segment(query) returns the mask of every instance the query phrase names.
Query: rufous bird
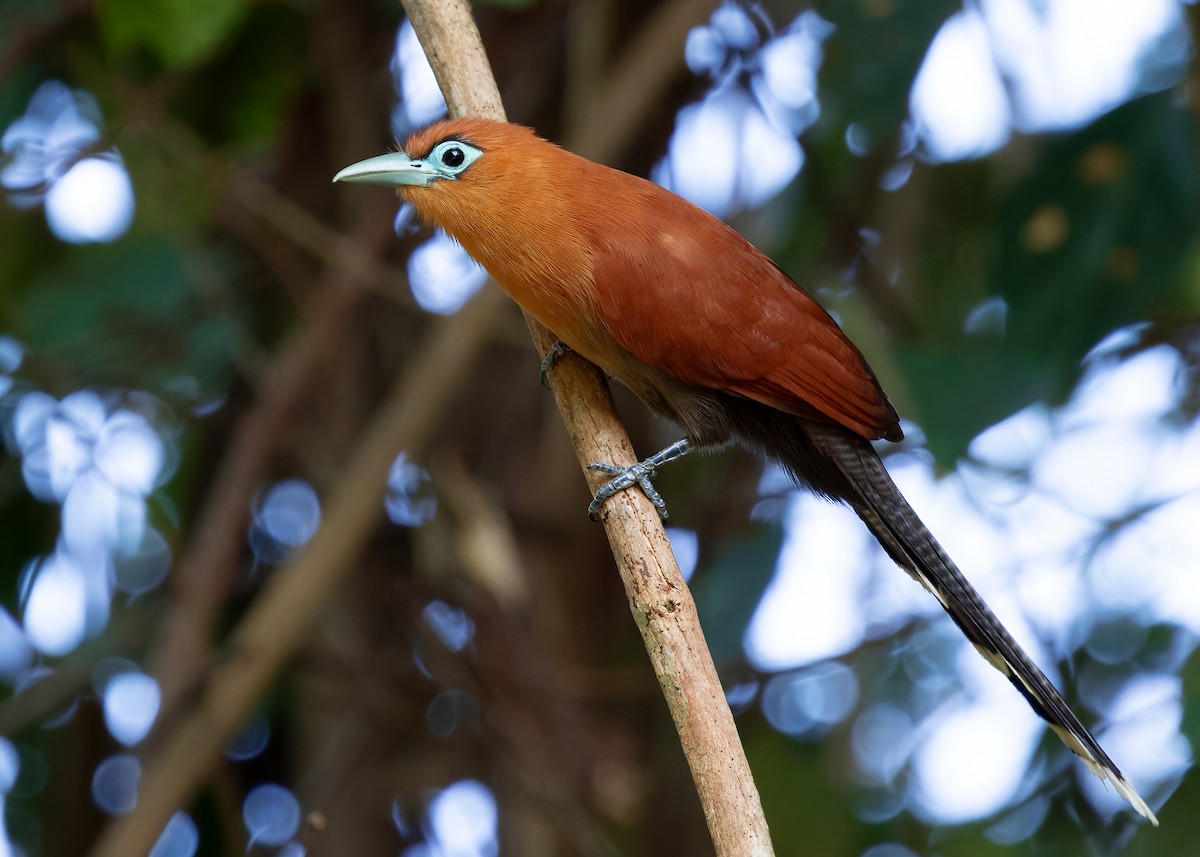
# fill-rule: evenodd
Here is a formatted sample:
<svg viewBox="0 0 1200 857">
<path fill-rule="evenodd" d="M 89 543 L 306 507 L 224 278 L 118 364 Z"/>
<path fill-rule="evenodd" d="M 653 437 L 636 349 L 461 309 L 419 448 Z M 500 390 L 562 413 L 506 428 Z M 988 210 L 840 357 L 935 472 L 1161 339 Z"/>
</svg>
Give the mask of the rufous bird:
<svg viewBox="0 0 1200 857">
<path fill-rule="evenodd" d="M 680 425 L 687 438 L 630 469 L 596 465 L 617 476 L 593 499 L 592 512 L 617 490 L 640 483 L 665 513 L 649 481 L 656 467 L 693 449 L 737 443 L 780 463 L 800 486 L 853 507 L 893 560 L 934 595 L 982 656 L 1003 673 L 1082 762 L 1156 825 L 1154 813 L 950 559 L 893 483 L 870 441 L 903 439 L 898 415 L 863 356 L 820 305 L 775 264 L 724 222 L 650 181 L 581 158 L 516 125 L 471 118 L 439 122 L 412 134 L 400 150 L 343 168 L 333 180 L 393 186 L 424 220 L 454 237 L 514 300 L 573 350 L 631 389 L 651 410 Z"/>
</svg>

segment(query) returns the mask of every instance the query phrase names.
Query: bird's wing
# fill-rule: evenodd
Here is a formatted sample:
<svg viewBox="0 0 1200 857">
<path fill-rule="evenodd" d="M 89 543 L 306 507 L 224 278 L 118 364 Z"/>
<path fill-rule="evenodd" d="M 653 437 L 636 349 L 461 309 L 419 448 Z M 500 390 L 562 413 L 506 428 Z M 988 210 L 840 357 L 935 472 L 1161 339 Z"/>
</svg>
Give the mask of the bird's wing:
<svg viewBox="0 0 1200 857">
<path fill-rule="evenodd" d="M 822 307 L 774 264 L 724 223 L 653 185 L 651 190 L 642 189 L 637 205 L 613 213 L 610 228 L 593 237 L 593 271 L 600 314 L 615 339 L 632 354 L 690 384 L 736 393 L 786 412 L 839 423 L 867 439 L 901 439 L 897 415 L 863 357 Z"/>
</svg>

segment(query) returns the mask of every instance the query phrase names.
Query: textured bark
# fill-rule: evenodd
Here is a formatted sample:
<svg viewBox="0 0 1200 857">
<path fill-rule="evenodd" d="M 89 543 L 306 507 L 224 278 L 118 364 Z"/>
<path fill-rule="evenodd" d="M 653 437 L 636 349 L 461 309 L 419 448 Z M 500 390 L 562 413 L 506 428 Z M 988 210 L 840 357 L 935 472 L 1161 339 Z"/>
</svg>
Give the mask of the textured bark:
<svg viewBox="0 0 1200 857">
<path fill-rule="evenodd" d="M 698 619 L 694 602 L 681 574 L 655 508 L 640 491 L 625 491 L 605 504 L 601 516 L 637 624 L 680 737 L 718 855 L 772 855 L 769 832 L 745 754 Z M 506 119 L 471 13 L 463 0 L 402 0 L 454 116 L 475 115 L 498 120 Z M 597 489 L 609 477 L 585 469 L 590 461 L 631 464 L 637 459 L 599 370 L 570 354 L 557 362 L 551 377 L 557 403 L 591 490 Z M 526 313 L 531 335 L 540 354 L 545 354 L 557 337 Z"/>
</svg>

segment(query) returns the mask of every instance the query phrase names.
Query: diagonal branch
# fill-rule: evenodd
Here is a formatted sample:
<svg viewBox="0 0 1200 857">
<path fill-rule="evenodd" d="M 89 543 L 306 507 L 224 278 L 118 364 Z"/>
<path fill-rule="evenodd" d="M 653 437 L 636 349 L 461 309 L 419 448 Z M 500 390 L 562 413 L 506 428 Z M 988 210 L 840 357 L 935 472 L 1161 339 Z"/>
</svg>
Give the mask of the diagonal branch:
<svg viewBox="0 0 1200 857">
<path fill-rule="evenodd" d="M 439 320 L 417 356 L 380 409 L 329 492 L 321 527 L 295 560 L 276 570 L 232 635 L 223 658 L 210 670 L 196 701 L 144 763 L 136 810 L 111 822 L 93 849 L 93 857 L 123 857 L 148 853 L 174 811 L 185 805 L 219 758 L 221 749 L 244 721 L 266 687 L 309 632 L 313 618 L 350 568 L 383 514 L 387 471 L 400 448 L 416 453 L 430 436 L 448 398 L 458 390 L 458 380 L 470 370 L 503 308 L 500 295 L 493 291 L 480 295 L 455 316 Z"/>
<path fill-rule="evenodd" d="M 633 613 L 681 739 L 718 855 L 771 855 L 770 835 L 746 758 L 690 594 L 678 567 L 656 510 L 642 492 L 625 491 L 606 504 L 601 515 Z M 470 114 L 504 120 L 499 94 L 470 11 L 462 0 L 402 0 L 453 114 Z M 592 491 L 600 487 L 606 477 L 586 469 L 587 462 L 636 463 L 632 445 L 616 414 L 600 371 L 580 359 L 561 360 L 553 374 L 553 388 L 560 411 Z M 526 319 L 539 354 L 545 354 L 557 337 L 527 314 Z"/>
</svg>

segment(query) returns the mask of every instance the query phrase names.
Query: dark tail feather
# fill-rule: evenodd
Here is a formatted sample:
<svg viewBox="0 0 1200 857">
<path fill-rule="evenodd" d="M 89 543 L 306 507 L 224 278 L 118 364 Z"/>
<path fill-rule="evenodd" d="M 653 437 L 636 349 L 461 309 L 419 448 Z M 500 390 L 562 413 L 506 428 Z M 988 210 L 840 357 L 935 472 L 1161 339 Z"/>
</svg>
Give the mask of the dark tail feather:
<svg viewBox="0 0 1200 857">
<path fill-rule="evenodd" d="M 982 656 L 1007 677 L 1033 708 L 1097 777 L 1109 780 L 1119 794 L 1152 823 L 1158 825 L 1157 818 L 1088 730 L 1084 727 L 1040 669 L 1027 656 L 951 560 L 899 492 L 871 445 L 842 428 L 805 424 L 805 432 L 814 449 L 806 449 L 802 439 L 795 442 L 795 449 L 781 450 L 775 434 L 772 452 L 785 454 L 783 463 L 793 469 L 810 465 L 814 450 L 835 466 L 852 488 L 844 497 L 863 520 L 893 560 L 934 595 Z"/>
</svg>

